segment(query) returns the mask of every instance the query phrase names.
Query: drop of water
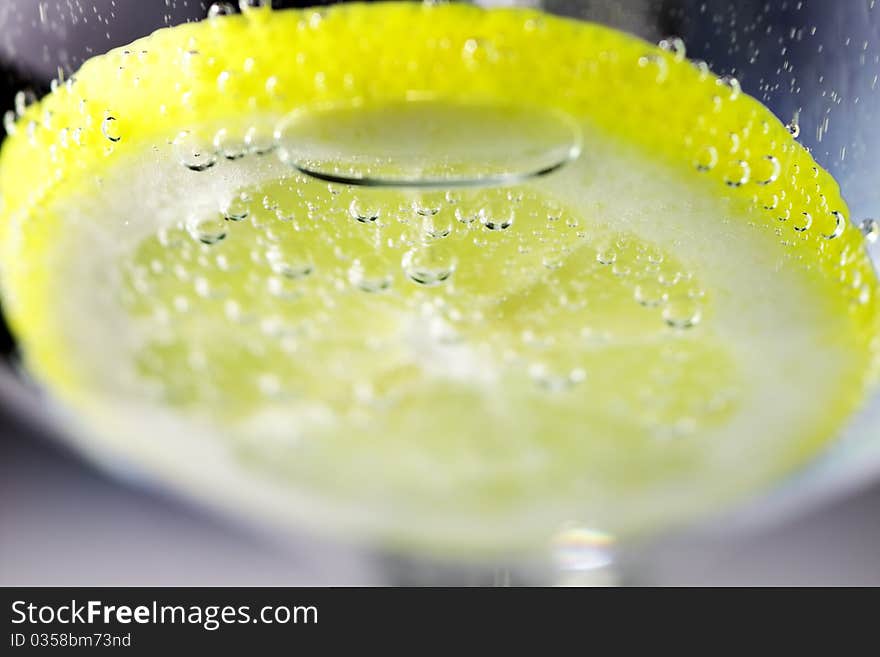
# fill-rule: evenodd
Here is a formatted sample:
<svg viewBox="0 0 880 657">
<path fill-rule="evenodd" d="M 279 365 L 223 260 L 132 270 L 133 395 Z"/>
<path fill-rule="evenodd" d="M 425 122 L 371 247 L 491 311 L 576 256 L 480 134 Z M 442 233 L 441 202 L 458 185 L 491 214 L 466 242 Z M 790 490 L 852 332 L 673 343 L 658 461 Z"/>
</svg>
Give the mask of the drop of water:
<svg viewBox="0 0 880 657">
<path fill-rule="evenodd" d="M 421 285 L 430 286 L 438 285 L 451 277 L 455 269 L 455 260 L 443 257 L 431 248 L 423 246 L 406 252 L 402 258 L 401 263 L 404 272 L 409 279 Z"/>
<path fill-rule="evenodd" d="M 880 223 L 878 220 L 871 218 L 865 218 L 859 225 L 859 229 L 865 239 L 869 244 L 873 244 L 877 242 L 878 238 L 880 238 Z"/>
<path fill-rule="evenodd" d="M 208 18 L 215 18 L 217 17 L 231 15 L 235 13 L 235 7 L 229 2 L 215 2 L 210 5 L 207 14 Z"/>
<path fill-rule="evenodd" d="M 785 126 L 788 131 L 793 138 L 796 139 L 799 137 L 800 133 L 799 117 L 799 113 L 796 112 L 789 123 Z"/>
<path fill-rule="evenodd" d="M 103 120 L 101 126 L 101 131 L 104 137 L 110 141 L 115 143 L 120 141 L 121 137 L 118 132 L 117 118 L 111 115 L 107 115 Z"/>
</svg>

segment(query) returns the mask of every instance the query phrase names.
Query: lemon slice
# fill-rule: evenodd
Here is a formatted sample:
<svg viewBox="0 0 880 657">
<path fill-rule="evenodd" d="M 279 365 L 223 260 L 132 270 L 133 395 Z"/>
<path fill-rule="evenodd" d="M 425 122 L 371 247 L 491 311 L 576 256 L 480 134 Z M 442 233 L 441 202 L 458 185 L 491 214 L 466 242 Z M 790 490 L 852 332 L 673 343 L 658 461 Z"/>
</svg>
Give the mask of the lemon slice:
<svg viewBox="0 0 880 657">
<path fill-rule="evenodd" d="M 877 278 L 835 183 L 762 105 L 673 50 L 665 50 L 604 27 L 525 11 L 397 3 L 302 11 L 256 10 L 168 29 L 87 62 L 73 78 L 23 114 L 2 149 L 0 249 L 4 302 L 30 370 L 68 412 L 82 447 L 104 458 L 122 459 L 203 500 L 287 527 L 305 526 L 447 555 L 535 549 L 568 521 L 627 536 L 705 513 L 768 484 L 816 454 L 856 411 L 873 379 L 876 361 Z"/>
</svg>

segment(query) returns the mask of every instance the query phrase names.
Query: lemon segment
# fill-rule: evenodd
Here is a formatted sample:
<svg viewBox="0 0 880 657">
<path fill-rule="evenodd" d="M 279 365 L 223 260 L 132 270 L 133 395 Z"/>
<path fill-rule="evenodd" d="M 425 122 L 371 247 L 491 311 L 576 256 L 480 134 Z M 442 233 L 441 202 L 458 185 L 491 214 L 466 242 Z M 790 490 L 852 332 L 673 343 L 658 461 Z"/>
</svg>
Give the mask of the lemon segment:
<svg viewBox="0 0 880 657">
<path fill-rule="evenodd" d="M 4 304 L 32 373 L 73 413 L 83 447 L 142 464 L 159 477 L 203 499 L 287 526 L 310 526 L 448 554 L 538 549 L 555 530 L 571 520 L 626 536 L 708 512 L 764 486 L 816 454 L 843 426 L 865 396 L 876 372 L 877 278 L 836 184 L 768 110 L 739 89 L 674 54 L 608 28 L 527 11 L 377 3 L 306 11 L 251 12 L 168 29 L 87 62 L 73 80 L 28 110 L 0 154 L 0 270 Z"/>
</svg>

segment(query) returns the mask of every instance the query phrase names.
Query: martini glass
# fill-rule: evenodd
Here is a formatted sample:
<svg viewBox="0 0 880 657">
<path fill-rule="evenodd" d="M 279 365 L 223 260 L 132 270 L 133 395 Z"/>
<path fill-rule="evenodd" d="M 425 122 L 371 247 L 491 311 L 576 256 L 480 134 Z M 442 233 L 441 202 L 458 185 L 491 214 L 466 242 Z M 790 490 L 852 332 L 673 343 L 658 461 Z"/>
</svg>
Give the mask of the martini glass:
<svg viewBox="0 0 880 657">
<path fill-rule="evenodd" d="M 690 58 L 705 60 L 715 73 L 736 76 L 744 90 L 762 101 L 799 133 L 799 139 L 840 183 L 857 223 L 880 214 L 880 192 L 872 181 L 880 166 L 880 144 L 874 126 L 880 116 L 880 85 L 877 80 L 880 52 L 880 11 L 871 0 L 837 5 L 810 0 L 799 2 L 745 0 L 734 5 L 717 0 L 691 2 L 686 0 L 612 2 L 595 0 L 546 2 L 484 2 L 488 5 L 534 5 L 551 12 L 603 23 L 654 41 L 675 36 L 684 40 Z M 209 7 L 198 1 L 135 3 L 117 8 L 108 0 L 92 0 L 83 11 L 64 2 L 8 3 L 0 12 L 4 38 L 0 46 L 0 60 L 8 70 L 8 106 L 12 104 L 12 93 L 26 87 L 43 92 L 59 69 L 70 73 L 87 57 L 146 34 L 159 27 L 203 18 Z M 504 584 L 558 582 L 581 584 L 625 583 L 628 561 L 639 558 L 638 546 L 617 547 L 613 537 L 593 527 L 574 526 L 563 529 L 551 542 L 552 559 L 529 563 L 464 565 L 427 560 L 419 556 L 371 552 L 370 558 L 393 582 L 410 583 Z M 880 422 L 880 397 L 872 398 L 825 453 L 809 467 L 732 510 L 726 508 L 701 525 L 703 531 L 739 532 L 765 524 L 863 484 L 880 472 L 880 441 L 875 438 Z M 41 395 L 16 371 L 13 341 L 6 337 L 7 364 L 0 373 L 0 393 L 5 405 L 18 413 L 24 433 L 48 421 L 43 417 Z M 104 463 L 127 478 L 138 470 L 129 464 Z M 47 428 L 63 438 L 64 430 L 54 425 Z M 106 20 L 86 21 L 89 12 Z M 279 7 L 298 3 L 274 2 Z"/>
</svg>

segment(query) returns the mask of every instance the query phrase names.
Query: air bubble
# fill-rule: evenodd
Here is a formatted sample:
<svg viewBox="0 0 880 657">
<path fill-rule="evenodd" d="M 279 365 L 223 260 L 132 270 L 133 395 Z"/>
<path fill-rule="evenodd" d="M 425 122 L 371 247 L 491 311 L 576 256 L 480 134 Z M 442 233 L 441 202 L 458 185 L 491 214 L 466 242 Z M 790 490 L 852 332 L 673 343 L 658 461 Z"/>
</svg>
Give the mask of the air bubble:
<svg viewBox="0 0 880 657">
<path fill-rule="evenodd" d="M 242 158 L 246 153 L 246 149 L 243 143 L 232 138 L 226 128 L 222 128 L 214 135 L 213 144 L 215 152 L 227 160 L 236 160 Z"/>
<path fill-rule="evenodd" d="M 271 9 L 271 0 L 238 0 L 239 10 L 243 13 L 254 12 L 252 11 L 258 10 Z"/>
<path fill-rule="evenodd" d="M 409 279 L 421 285 L 430 286 L 438 285 L 451 277 L 455 269 L 455 261 L 443 258 L 429 247 L 423 247 L 408 251 L 404 254 L 401 263 L 404 272 Z"/>
<path fill-rule="evenodd" d="M 873 244 L 877 242 L 878 238 L 880 238 L 880 223 L 878 220 L 871 218 L 867 218 L 859 223 L 859 229 L 868 244 Z"/>
<path fill-rule="evenodd" d="M 37 102 L 36 94 L 31 89 L 26 89 L 17 92 L 14 97 L 14 104 L 15 112 L 18 117 L 22 117 L 30 106 Z"/>
<path fill-rule="evenodd" d="M 770 155 L 766 155 L 762 160 L 767 162 L 771 169 L 764 179 L 756 181 L 761 185 L 767 185 L 773 183 L 778 179 L 781 172 L 781 164 L 776 156 Z"/>
<path fill-rule="evenodd" d="M 208 170 L 216 164 L 217 160 L 216 153 L 206 144 L 201 143 L 192 133 L 182 131 L 174 141 L 174 147 L 177 158 L 180 163 L 188 169 L 197 172 L 202 172 Z"/>
<path fill-rule="evenodd" d="M 208 18 L 215 18 L 217 17 L 231 15 L 235 13 L 235 7 L 229 2 L 215 2 L 210 5 L 207 14 Z"/>
<path fill-rule="evenodd" d="M 289 279 L 298 279 L 306 277 L 312 274 L 314 270 L 313 265 L 307 262 L 293 263 L 287 257 L 281 250 L 276 247 L 268 250 L 266 254 L 266 258 L 272 271 L 277 274 Z"/>
<path fill-rule="evenodd" d="M 805 211 L 801 212 L 801 219 L 798 224 L 793 225 L 794 230 L 800 232 L 804 232 L 808 230 L 812 225 L 813 219 L 811 214 Z"/>
<path fill-rule="evenodd" d="M 244 142 L 247 151 L 256 155 L 264 155 L 273 151 L 276 147 L 276 143 L 272 131 L 259 128 L 254 125 L 245 132 Z"/>
<path fill-rule="evenodd" d="M 240 193 L 231 199 L 221 207 L 221 211 L 227 220 L 236 222 L 245 220 L 250 215 L 250 206 L 251 200 L 250 196 L 245 193 Z"/>
<path fill-rule="evenodd" d="M 360 223 L 372 223 L 377 221 L 380 215 L 380 209 L 364 205 L 359 199 L 353 199 L 349 207 L 349 215 Z"/>
<path fill-rule="evenodd" d="M 655 80 L 658 84 L 665 81 L 668 75 L 668 68 L 667 61 L 662 57 L 653 53 L 651 54 L 643 55 L 638 60 L 638 65 L 643 68 L 654 68 L 656 71 Z"/>
<path fill-rule="evenodd" d="M 697 170 L 704 172 L 712 170 L 717 164 L 719 159 L 717 149 L 713 146 L 704 146 L 699 152 L 695 160 L 694 164 Z"/>
<path fill-rule="evenodd" d="M 718 79 L 718 84 L 722 85 L 729 89 L 729 100 L 736 100 L 741 93 L 741 86 L 739 80 L 733 76 L 726 75 Z"/>
<path fill-rule="evenodd" d="M 192 238 L 204 244 L 211 245 L 215 244 L 225 239 L 227 235 L 227 229 L 225 223 L 221 218 L 208 218 L 210 219 L 193 220 L 188 223 L 187 229 Z"/>
<path fill-rule="evenodd" d="M 725 184 L 731 187 L 739 187 L 747 183 L 750 177 L 750 165 L 744 160 L 735 160 L 728 165 L 727 173 L 725 176 Z"/>
<path fill-rule="evenodd" d="M 597 252 L 596 257 L 597 262 L 603 265 L 612 265 L 616 262 L 617 258 L 617 253 L 614 251 L 609 249 L 607 250 L 601 250 Z"/>
<path fill-rule="evenodd" d="M 664 306 L 662 313 L 662 317 L 665 323 L 669 326 L 676 329 L 686 329 L 694 327 L 700 322 L 702 314 L 700 304 L 694 299 L 690 297 L 684 297 L 671 300 Z"/>
<path fill-rule="evenodd" d="M 659 41 L 658 46 L 663 50 L 671 53 L 676 61 L 683 61 L 686 56 L 686 47 L 684 41 L 678 37 L 668 37 Z"/>
<path fill-rule="evenodd" d="M 656 307 L 662 305 L 668 298 L 668 293 L 659 282 L 647 281 L 636 286 L 634 292 L 634 299 L 641 305 L 647 307 Z"/>
<path fill-rule="evenodd" d="M 440 205 L 433 204 L 421 200 L 413 202 L 413 210 L 418 216 L 427 217 L 437 215 L 441 209 Z"/>
<path fill-rule="evenodd" d="M 499 216 L 484 209 L 480 213 L 481 223 L 488 229 L 494 231 L 506 230 L 513 224 L 514 218 L 512 213 L 507 213 Z"/>
<path fill-rule="evenodd" d="M 840 236 L 844 232 L 846 225 L 846 219 L 842 213 L 838 211 L 833 211 L 830 213 L 834 220 L 834 227 L 830 233 L 823 233 L 823 237 L 827 239 L 834 239 Z"/>
<path fill-rule="evenodd" d="M 121 137 L 118 132 L 117 119 L 113 115 L 108 115 L 103 120 L 101 126 L 101 131 L 104 137 L 110 141 L 115 143 L 120 141 Z"/>
<path fill-rule="evenodd" d="M 384 291 L 391 287 L 393 279 L 391 275 L 386 273 L 384 274 L 372 275 L 365 263 L 360 259 L 356 259 L 348 271 L 348 278 L 350 283 L 362 291 L 370 293 L 376 293 Z"/>
<path fill-rule="evenodd" d="M 17 129 L 16 122 L 16 115 L 13 110 L 9 110 L 4 113 L 3 120 L 3 126 L 5 131 L 7 135 L 11 136 L 15 134 Z"/>
</svg>

